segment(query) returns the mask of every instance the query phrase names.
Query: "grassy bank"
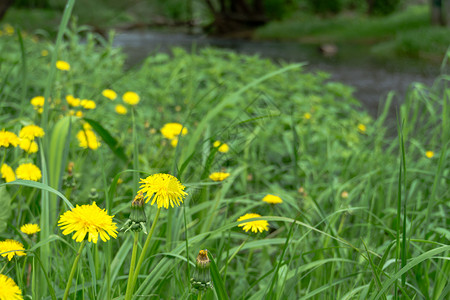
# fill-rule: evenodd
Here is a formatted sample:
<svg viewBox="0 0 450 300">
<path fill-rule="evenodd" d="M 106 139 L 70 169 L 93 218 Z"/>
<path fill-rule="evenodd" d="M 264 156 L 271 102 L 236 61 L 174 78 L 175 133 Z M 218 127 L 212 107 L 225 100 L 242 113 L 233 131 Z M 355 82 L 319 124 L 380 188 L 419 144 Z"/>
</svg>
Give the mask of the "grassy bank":
<svg viewBox="0 0 450 300">
<path fill-rule="evenodd" d="M 1 131 L 0 264 L 1 274 L 13 280 L 24 296 L 33 298 L 108 299 L 142 297 L 149 299 L 313 299 L 446 298 L 449 292 L 448 229 L 450 153 L 449 97 L 448 76 L 439 77 L 432 87 L 417 84 L 412 87 L 399 111 L 398 138 L 387 134 L 386 118 L 393 98 L 386 99 L 383 112 L 377 119 L 371 118 L 352 95 L 352 87 L 328 80 L 326 73 L 306 73 L 300 64 L 274 64 L 271 60 L 214 49 L 205 49 L 193 54 L 175 48 L 170 55 L 161 53 L 150 56 L 139 66 L 125 71 L 123 53 L 111 47 L 112 41 L 89 33 L 85 43 L 80 43 L 79 27 L 68 30 L 63 22 L 58 42 L 40 41 L 30 34 L 23 36 L 9 27 L 0 38 L 0 117 Z M 20 228 L 27 223 L 39 224 L 42 231 L 28 234 Z M 147 197 L 148 203 L 136 213 L 141 197 Z M 133 226 L 128 232 L 114 232 L 126 224 Z M 62 230 L 60 220 L 75 226 Z M 78 212 L 82 204 L 85 210 L 70 219 L 70 212 Z M 201 249 L 208 249 L 210 256 L 206 259 Z"/>
</svg>

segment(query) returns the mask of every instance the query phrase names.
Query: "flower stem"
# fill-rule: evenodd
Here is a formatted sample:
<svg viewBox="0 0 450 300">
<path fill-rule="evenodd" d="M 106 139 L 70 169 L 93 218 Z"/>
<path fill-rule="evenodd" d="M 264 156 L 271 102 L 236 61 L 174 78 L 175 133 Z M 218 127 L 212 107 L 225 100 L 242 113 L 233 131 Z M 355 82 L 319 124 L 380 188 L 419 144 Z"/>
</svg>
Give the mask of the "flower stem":
<svg viewBox="0 0 450 300">
<path fill-rule="evenodd" d="M 137 252 L 137 246 L 138 242 L 139 232 L 135 232 L 134 235 L 134 240 L 132 254 L 131 260 L 129 273 L 127 287 L 125 297 L 125 299 L 129 299 L 131 296 L 131 283 L 134 275 L 135 267 Z"/>
<path fill-rule="evenodd" d="M 149 233 L 146 240 L 141 253 L 137 264 L 134 272 L 132 282 L 131 280 L 130 290 L 128 298 L 126 296 L 125 300 L 131 300 L 134 289 L 139 273 L 141 267 L 150 242 L 152 236 L 156 226 L 156 224 L 160 214 L 161 208 L 158 208 Z"/>
<path fill-rule="evenodd" d="M 67 300 L 72 282 L 76 269 L 78 262 L 81 256 L 81 253 L 83 249 L 85 244 L 85 240 L 83 240 L 81 244 L 75 259 L 72 266 L 71 272 L 68 279 L 64 295 L 63 300 Z"/>
</svg>

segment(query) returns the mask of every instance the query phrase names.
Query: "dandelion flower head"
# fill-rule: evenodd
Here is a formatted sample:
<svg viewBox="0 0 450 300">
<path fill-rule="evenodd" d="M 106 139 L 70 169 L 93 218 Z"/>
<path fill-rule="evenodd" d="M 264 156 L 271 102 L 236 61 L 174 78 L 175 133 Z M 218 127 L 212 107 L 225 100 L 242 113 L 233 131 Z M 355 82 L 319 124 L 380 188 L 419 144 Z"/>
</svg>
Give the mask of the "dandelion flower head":
<svg viewBox="0 0 450 300">
<path fill-rule="evenodd" d="M 19 146 L 22 149 L 28 153 L 36 153 L 38 150 L 38 144 L 34 141 L 24 138 L 25 139 L 21 139 Z"/>
<path fill-rule="evenodd" d="M 360 123 L 357 127 L 360 132 L 362 133 L 366 132 L 367 129 L 365 125 Z"/>
<path fill-rule="evenodd" d="M 65 98 L 70 107 L 76 107 L 80 106 L 81 102 L 82 101 L 78 98 L 76 98 L 72 95 L 67 95 Z"/>
<path fill-rule="evenodd" d="M 19 230 L 28 235 L 31 235 L 36 234 L 36 233 L 41 231 L 39 226 L 38 224 L 34 224 L 31 223 L 20 226 L 22 227 Z"/>
<path fill-rule="evenodd" d="M 34 140 L 35 137 L 41 137 L 45 135 L 44 130 L 40 127 L 36 125 L 29 125 L 25 126 L 20 130 L 19 135 L 20 138 L 25 138 L 30 140 Z"/>
<path fill-rule="evenodd" d="M 10 166 L 6 164 L 2 164 L 0 172 L 1 172 L 2 179 L 3 178 L 4 178 L 6 182 L 10 182 L 15 180 L 16 179 L 15 174 L 13 170 Z"/>
<path fill-rule="evenodd" d="M 242 223 L 237 226 L 242 227 L 243 227 L 243 230 L 247 232 L 250 230 L 253 232 L 257 233 L 259 230 L 259 232 L 268 231 L 269 223 L 265 220 L 255 220 L 257 221 L 253 221 Z M 242 216 L 236 221 L 241 221 L 249 219 L 261 217 L 261 215 L 253 213 L 249 213 Z"/>
<path fill-rule="evenodd" d="M 8 131 L 5 131 L 4 128 L 1 132 L 0 130 L 0 147 L 9 147 L 11 144 L 14 148 L 15 147 L 20 143 L 20 140 L 18 136 L 12 132 Z"/>
<path fill-rule="evenodd" d="M 48 50 L 44 49 L 41 51 L 41 56 L 45 56 L 43 57 L 48 56 L 49 52 Z"/>
<path fill-rule="evenodd" d="M 123 101 L 128 104 L 133 106 L 139 103 L 140 99 L 139 95 L 138 94 L 134 92 L 128 91 L 122 97 Z"/>
<path fill-rule="evenodd" d="M 81 100 L 80 104 L 83 108 L 88 109 L 95 109 L 96 107 L 96 103 L 92 100 L 84 99 L 82 100 Z"/>
<path fill-rule="evenodd" d="M 164 207 L 168 210 L 169 204 L 173 209 L 174 205 L 178 207 L 188 193 L 184 192 L 185 186 L 181 184 L 179 180 L 175 177 L 169 174 L 157 174 L 151 175 L 144 179 L 140 179 L 140 188 L 139 192 L 145 193 L 146 201 L 147 203 L 151 198 L 152 200 L 151 204 L 152 206 L 156 201 L 158 208 Z"/>
<path fill-rule="evenodd" d="M 166 123 L 161 130 L 161 132 L 164 137 L 168 139 L 172 139 L 180 135 L 180 132 L 182 136 L 186 135 L 188 133 L 188 129 L 181 124 L 179 123 Z"/>
<path fill-rule="evenodd" d="M 15 240 L 9 239 L 5 240 L 0 242 L 0 250 L 1 256 L 6 257 L 7 257 L 10 262 L 15 255 L 19 256 L 23 256 L 27 254 L 23 251 L 25 250 L 23 244 Z"/>
<path fill-rule="evenodd" d="M 79 142 L 79 146 L 85 149 L 89 148 L 93 150 L 97 150 L 100 146 L 101 145 L 99 141 L 98 142 L 97 137 L 95 134 L 92 130 L 80 130 L 77 134 L 76 136 Z"/>
<path fill-rule="evenodd" d="M 209 175 L 209 178 L 214 181 L 222 181 L 229 177 L 230 175 L 230 173 L 220 172 L 214 172 Z"/>
<path fill-rule="evenodd" d="M 270 204 L 278 204 L 283 202 L 283 201 L 279 196 L 271 195 L 273 194 L 268 194 L 261 200 L 263 201 Z"/>
<path fill-rule="evenodd" d="M 1 274 L 0 275 L 0 287 L 2 287 L 0 290 L 0 299 L 3 300 L 23 300 L 23 298 L 22 293 L 20 289 L 14 281 L 14 280 L 5 275 Z"/>
<path fill-rule="evenodd" d="M 102 95 L 107 98 L 111 100 L 115 100 L 117 97 L 117 93 L 114 91 L 110 89 L 106 89 L 102 91 Z"/>
<path fill-rule="evenodd" d="M 434 156 L 434 152 L 432 151 L 426 151 L 426 153 L 425 154 L 427 158 L 432 158 Z"/>
<path fill-rule="evenodd" d="M 56 68 L 63 71 L 69 71 L 70 69 L 70 64 L 68 62 L 60 60 L 59 59 L 56 63 Z"/>
<path fill-rule="evenodd" d="M 91 242 L 97 243 L 99 235 L 103 242 L 105 242 L 111 238 L 109 237 L 117 238 L 117 228 L 116 223 L 113 222 L 113 216 L 109 216 L 106 210 L 99 208 L 94 201 L 91 205 L 87 205 L 77 206 L 71 210 L 65 212 L 60 218 L 57 225 L 61 228 L 63 234 L 67 235 L 74 232 L 73 239 L 77 242 L 82 242 L 88 234 L 88 241 Z"/>
<path fill-rule="evenodd" d="M 43 107 L 45 102 L 45 98 L 42 96 L 35 96 L 37 97 L 33 97 L 30 101 L 30 102 L 35 108 L 36 109 L 40 107 Z"/>
<path fill-rule="evenodd" d="M 119 104 L 115 106 L 115 110 L 117 114 L 125 115 L 127 112 L 127 108 L 123 105 Z"/>
<path fill-rule="evenodd" d="M 219 147 L 218 150 L 220 152 L 225 153 L 229 151 L 229 146 L 225 143 L 220 142 L 222 141 L 216 141 L 213 143 L 213 147 Z"/>
<path fill-rule="evenodd" d="M 39 181 L 41 179 L 42 175 L 40 169 L 35 165 L 31 163 L 26 163 L 19 165 L 19 166 L 16 170 L 16 174 L 17 178 L 25 180 Z"/>
<path fill-rule="evenodd" d="M 303 117 L 307 120 L 311 119 L 312 116 L 311 113 L 307 113 L 309 112 L 305 113 L 304 113 Z"/>
</svg>

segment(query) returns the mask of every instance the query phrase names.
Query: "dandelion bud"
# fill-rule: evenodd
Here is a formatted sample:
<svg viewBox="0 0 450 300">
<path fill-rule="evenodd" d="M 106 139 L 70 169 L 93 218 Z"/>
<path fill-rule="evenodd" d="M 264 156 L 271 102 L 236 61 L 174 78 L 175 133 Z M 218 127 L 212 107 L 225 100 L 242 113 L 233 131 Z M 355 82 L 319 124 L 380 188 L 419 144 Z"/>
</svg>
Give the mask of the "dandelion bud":
<svg viewBox="0 0 450 300">
<path fill-rule="evenodd" d="M 94 188 L 93 187 L 90 191 L 88 198 L 89 196 L 89 201 L 92 202 L 97 201 L 99 197 L 97 190 Z"/>
<path fill-rule="evenodd" d="M 191 280 L 192 287 L 200 291 L 205 290 L 212 287 L 210 272 L 210 261 L 208 257 L 208 252 L 205 248 L 205 250 L 200 250 L 198 256 L 197 255 L 196 267 L 193 273 Z"/>
<path fill-rule="evenodd" d="M 136 231 L 143 231 L 147 235 L 147 231 L 145 226 L 147 218 L 145 214 L 145 210 L 144 207 L 145 203 L 145 199 L 143 193 L 139 192 L 134 199 L 131 204 L 131 210 L 130 217 L 124 225 L 120 230 L 125 230 L 125 232 L 129 230 Z"/>
</svg>

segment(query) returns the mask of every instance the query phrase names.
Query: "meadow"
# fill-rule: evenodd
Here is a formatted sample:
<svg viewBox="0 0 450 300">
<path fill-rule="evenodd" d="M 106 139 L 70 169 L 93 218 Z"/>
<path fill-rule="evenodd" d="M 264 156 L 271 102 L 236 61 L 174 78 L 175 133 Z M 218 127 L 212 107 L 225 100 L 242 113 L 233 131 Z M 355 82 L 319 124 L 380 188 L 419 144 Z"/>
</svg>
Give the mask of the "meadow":
<svg viewBox="0 0 450 300">
<path fill-rule="evenodd" d="M 68 24 L 73 1 L 69 1 L 55 42 L 3 23 L 0 38 L 0 150 L 1 156 L 0 213 L 0 299 L 446 299 L 450 294 L 449 230 L 450 132 L 450 77 L 443 72 L 431 87 L 414 82 L 403 100 L 392 93 L 385 99 L 376 118 L 371 117 L 352 95 L 353 88 L 330 80 L 328 73 L 307 73 L 302 64 L 275 63 L 267 59 L 210 48 L 189 52 L 174 47 L 171 54 L 157 53 L 130 69 L 124 67 L 125 55 L 112 45 L 113 34 L 107 39 L 90 32 L 86 27 Z M 448 52 L 441 68 L 447 66 Z"/>
</svg>

